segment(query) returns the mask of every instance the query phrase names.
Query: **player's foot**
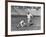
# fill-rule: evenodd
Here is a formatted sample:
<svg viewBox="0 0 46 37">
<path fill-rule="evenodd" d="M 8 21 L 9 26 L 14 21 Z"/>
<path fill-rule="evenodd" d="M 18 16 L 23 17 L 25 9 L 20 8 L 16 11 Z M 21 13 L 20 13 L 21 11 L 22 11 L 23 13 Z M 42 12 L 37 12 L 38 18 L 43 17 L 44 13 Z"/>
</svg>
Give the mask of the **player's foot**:
<svg viewBox="0 0 46 37">
<path fill-rule="evenodd" d="M 29 26 L 33 25 L 33 24 L 32 22 Z"/>
</svg>

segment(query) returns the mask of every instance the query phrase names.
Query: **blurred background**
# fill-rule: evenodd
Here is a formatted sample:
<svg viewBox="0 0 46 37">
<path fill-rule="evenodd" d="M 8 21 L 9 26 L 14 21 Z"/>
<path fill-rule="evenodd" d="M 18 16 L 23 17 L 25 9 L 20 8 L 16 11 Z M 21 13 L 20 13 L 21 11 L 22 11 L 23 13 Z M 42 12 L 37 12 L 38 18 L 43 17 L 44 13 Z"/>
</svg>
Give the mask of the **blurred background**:
<svg viewBox="0 0 46 37">
<path fill-rule="evenodd" d="M 40 16 L 41 12 L 41 7 L 39 7 L 31 6 L 33 7 L 29 6 L 11 6 L 11 11 L 12 13 L 10 14 L 15 15 L 27 15 L 28 13 L 29 12 L 34 15 L 39 16 Z"/>
</svg>

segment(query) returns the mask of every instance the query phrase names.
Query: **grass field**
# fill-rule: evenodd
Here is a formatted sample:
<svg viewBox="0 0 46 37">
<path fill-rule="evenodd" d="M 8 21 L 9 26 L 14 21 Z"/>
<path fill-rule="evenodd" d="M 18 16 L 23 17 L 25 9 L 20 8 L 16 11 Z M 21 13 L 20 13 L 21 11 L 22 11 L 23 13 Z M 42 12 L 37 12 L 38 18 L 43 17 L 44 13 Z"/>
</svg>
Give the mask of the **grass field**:
<svg viewBox="0 0 46 37">
<path fill-rule="evenodd" d="M 26 24 L 27 22 L 27 17 L 25 16 L 11 16 L 11 31 L 19 31 L 30 30 L 39 30 L 40 28 L 41 23 L 40 25 L 41 22 L 39 21 L 41 21 L 40 16 L 36 16 L 32 18 L 33 25 L 27 27 L 23 27 L 22 29 L 22 27 L 18 29 L 17 29 L 16 25 L 17 26 L 21 20 L 24 20 Z"/>
</svg>

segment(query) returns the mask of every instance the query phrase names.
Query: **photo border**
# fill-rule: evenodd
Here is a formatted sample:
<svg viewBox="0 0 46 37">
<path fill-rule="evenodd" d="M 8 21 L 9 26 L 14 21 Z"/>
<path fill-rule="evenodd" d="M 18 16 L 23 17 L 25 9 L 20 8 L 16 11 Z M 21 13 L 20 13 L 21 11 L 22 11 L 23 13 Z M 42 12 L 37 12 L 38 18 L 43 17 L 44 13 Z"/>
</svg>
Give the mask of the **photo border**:
<svg viewBox="0 0 46 37">
<path fill-rule="evenodd" d="M 21 1 L 9 1 L 5 0 L 5 35 L 6 37 L 9 36 L 22 36 L 33 35 L 38 35 L 45 34 L 45 3 L 43 2 L 33 2 Z M 43 27 L 44 31 L 43 29 L 44 32 L 43 33 L 39 33 L 31 34 L 25 34 L 13 35 L 8 35 L 8 2 L 15 2 L 26 3 L 30 3 L 39 4 L 43 4 L 43 10 L 44 8 L 43 12 L 44 11 L 43 17 L 44 17 L 43 21 L 44 21 L 43 23 L 44 27 L 43 25 L 44 29 Z"/>
</svg>

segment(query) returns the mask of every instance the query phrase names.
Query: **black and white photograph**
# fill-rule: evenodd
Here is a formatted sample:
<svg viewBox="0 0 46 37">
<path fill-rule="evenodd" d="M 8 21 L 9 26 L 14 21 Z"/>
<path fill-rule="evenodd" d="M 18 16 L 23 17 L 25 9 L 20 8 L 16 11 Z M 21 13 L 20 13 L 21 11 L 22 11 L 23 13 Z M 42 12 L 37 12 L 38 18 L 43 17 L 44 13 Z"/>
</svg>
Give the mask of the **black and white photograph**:
<svg viewBox="0 0 46 37">
<path fill-rule="evenodd" d="M 43 9 L 43 4 L 38 4 L 28 3 L 24 3 L 12 2 L 8 2 L 8 35 L 12 35 L 23 34 L 29 34 L 42 33 L 44 32 L 44 26 L 43 28 L 44 24 L 44 9 L 43 11 L 44 7 Z"/>
<path fill-rule="evenodd" d="M 17 31 L 30 30 L 40 30 L 41 22 L 39 21 L 41 21 L 40 17 L 41 19 L 41 7 L 29 6 L 11 6 L 11 31 Z"/>
</svg>

